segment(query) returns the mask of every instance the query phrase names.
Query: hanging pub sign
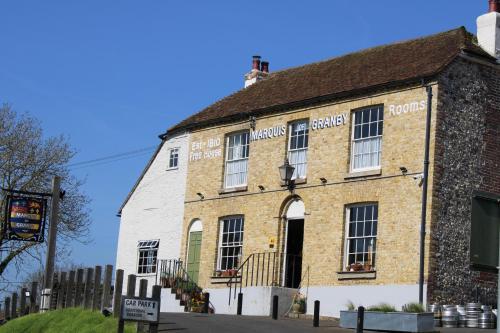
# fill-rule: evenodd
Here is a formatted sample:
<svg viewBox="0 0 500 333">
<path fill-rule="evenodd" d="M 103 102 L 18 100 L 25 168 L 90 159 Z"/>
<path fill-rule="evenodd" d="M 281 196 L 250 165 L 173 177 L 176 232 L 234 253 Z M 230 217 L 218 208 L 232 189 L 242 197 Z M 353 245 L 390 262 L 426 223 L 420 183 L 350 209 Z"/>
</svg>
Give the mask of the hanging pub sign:
<svg viewBox="0 0 500 333">
<path fill-rule="evenodd" d="M 46 209 L 47 203 L 46 199 L 29 197 L 24 197 L 8 195 L 7 200 L 5 223 L 6 228 L 5 229 L 7 239 L 12 240 L 40 242 L 44 242 L 44 231 L 46 216 Z"/>
</svg>

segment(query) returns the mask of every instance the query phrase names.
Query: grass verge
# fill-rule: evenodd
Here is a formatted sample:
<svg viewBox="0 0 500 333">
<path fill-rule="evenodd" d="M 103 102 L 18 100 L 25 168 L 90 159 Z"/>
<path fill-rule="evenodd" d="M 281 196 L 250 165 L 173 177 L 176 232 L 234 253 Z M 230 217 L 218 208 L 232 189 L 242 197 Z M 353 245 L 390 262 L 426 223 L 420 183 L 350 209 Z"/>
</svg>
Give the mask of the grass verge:
<svg viewBox="0 0 500 333">
<path fill-rule="evenodd" d="M 0 333 L 19 333 L 23 332 L 40 333 L 112 333 L 117 331 L 118 319 L 111 317 L 105 317 L 99 312 L 94 312 L 77 308 L 67 308 L 69 309 L 57 310 L 42 314 L 33 314 L 12 320 L 8 322 L 4 325 L 0 326 Z M 135 333 L 135 325 L 132 323 L 128 323 L 125 328 L 125 333 Z"/>
</svg>

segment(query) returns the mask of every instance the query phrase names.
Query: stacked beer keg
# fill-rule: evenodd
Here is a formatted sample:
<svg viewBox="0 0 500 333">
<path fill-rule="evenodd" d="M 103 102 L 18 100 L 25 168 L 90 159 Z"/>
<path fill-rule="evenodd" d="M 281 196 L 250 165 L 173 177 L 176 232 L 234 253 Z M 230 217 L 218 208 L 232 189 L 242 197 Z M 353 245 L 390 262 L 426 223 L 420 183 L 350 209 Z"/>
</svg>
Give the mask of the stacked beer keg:
<svg viewBox="0 0 500 333">
<path fill-rule="evenodd" d="M 457 306 L 455 305 L 443 305 L 442 313 L 441 317 L 442 327 L 447 328 L 454 328 L 458 327 L 459 318 L 459 314 L 457 310 Z"/>
<path fill-rule="evenodd" d="M 461 305 L 457 305 L 457 311 L 459 315 L 458 327 L 466 327 L 467 321 L 465 306 Z"/>
<path fill-rule="evenodd" d="M 493 314 L 491 306 L 483 305 L 481 308 L 483 313 L 479 314 L 478 321 L 478 327 L 481 328 L 490 329 L 495 328 L 495 324 L 496 320 L 495 315 Z"/>
<path fill-rule="evenodd" d="M 482 312 L 481 305 L 480 303 L 467 303 L 466 308 L 466 327 L 471 328 L 478 328 L 479 326 L 479 316 Z"/>
<path fill-rule="evenodd" d="M 434 326 L 437 327 L 441 327 L 441 306 L 437 304 L 432 304 L 428 306 L 428 311 L 434 313 Z"/>
</svg>

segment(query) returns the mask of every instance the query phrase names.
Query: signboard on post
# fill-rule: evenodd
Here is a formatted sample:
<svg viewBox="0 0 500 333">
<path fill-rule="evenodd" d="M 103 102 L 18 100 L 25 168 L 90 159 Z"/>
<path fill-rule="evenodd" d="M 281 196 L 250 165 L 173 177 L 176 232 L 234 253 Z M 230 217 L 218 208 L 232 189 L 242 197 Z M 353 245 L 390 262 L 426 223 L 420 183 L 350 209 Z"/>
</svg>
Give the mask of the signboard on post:
<svg viewBox="0 0 500 333">
<path fill-rule="evenodd" d="M 5 231 L 7 239 L 12 240 L 38 242 L 40 243 L 44 241 L 44 231 L 46 216 L 46 207 L 47 203 L 46 199 L 40 198 L 26 197 L 7 195 L 7 201 L 5 219 Z"/>
<path fill-rule="evenodd" d="M 159 321 L 160 306 L 159 301 L 151 298 L 125 297 L 125 295 L 122 300 L 120 316 L 120 320 L 128 321 L 132 321 L 154 323 L 158 323 Z"/>
</svg>

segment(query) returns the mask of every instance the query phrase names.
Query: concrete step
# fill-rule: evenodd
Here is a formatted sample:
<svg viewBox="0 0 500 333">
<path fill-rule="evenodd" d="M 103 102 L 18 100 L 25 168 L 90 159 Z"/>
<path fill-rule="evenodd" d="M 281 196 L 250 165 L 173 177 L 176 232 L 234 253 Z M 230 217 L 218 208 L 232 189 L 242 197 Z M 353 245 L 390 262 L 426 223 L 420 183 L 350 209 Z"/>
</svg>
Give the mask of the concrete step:
<svg viewBox="0 0 500 333">
<path fill-rule="evenodd" d="M 176 299 L 176 294 L 171 292 L 171 288 L 162 288 L 161 291 L 161 300 L 160 311 L 162 312 L 166 312 L 181 313 L 185 312 L 185 307 L 181 305 L 178 299 Z"/>
</svg>

